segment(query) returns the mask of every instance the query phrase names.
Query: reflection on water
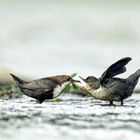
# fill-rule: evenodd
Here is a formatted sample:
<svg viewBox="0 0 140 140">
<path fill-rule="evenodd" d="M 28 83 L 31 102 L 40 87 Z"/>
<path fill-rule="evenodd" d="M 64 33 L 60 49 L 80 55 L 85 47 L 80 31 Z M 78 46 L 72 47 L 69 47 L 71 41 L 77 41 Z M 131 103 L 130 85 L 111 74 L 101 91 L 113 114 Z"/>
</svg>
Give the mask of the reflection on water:
<svg viewBox="0 0 140 140">
<path fill-rule="evenodd" d="M 119 105 L 113 106 L 103 105 L 107 103 L 105 102 L 93 100 L 93 98 L 87 97 L 83 97 L 72 95 L 68 95 L 60 96 L 64 101 L 56 103 L 57 102 L 45 102 L 41 105 L 34 102 L 34 100 L 30 100 L 30 98 L 13 99 L 9 101 L 4 100 L 0 102 L 0 138 L 4 140 L 15 139 L 29 139 L 31 140 L 44 139 L 46 138 L 52 140 L 60 139 L 65 139 L 69 140 L 77 138 L 83 140 L 87 139 L 92 140 L 92 139 L 99 140 L 113 140 L 115 139 L 130 140 L 133 138 L 137 140 L 139 139 L 140 133 L 139 135 L 140 129 L 139 125 L 140 121 L 140 105 L 139 98 L 140 100 L 140 95 L 134 95 L 129 99 L 125 101 L 125 106 L 121 106 L 117 103 L 115 103 Z"/>
</svg>

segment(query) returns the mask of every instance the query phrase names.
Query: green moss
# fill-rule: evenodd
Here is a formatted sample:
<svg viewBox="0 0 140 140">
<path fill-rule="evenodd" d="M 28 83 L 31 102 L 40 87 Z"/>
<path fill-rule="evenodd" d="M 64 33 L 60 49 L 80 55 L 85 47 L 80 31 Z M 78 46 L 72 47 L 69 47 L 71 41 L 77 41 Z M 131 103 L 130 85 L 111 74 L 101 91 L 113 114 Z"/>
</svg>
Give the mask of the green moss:
<svg viewBox="0 0 140 140">
<path fill-rule="evenodd" d="M 63 102 L 63 100 L 58 98 L 57 99 L 47 100 L 45 101 L 48 102 Z"/>
<path fill-rule="evenodd" d="M 134 93 L 140 93 L 140 88 L 138 88 L 134 90 Z"/>
<path fill-rule="evenodd" d="M 6 99 L 17 98 L 21 96 L 21 92 L 19 90 L 15 85 L 11 84 L 8 84 L 4 85 L 0 85 L 0 99 Z"/>
</svg>

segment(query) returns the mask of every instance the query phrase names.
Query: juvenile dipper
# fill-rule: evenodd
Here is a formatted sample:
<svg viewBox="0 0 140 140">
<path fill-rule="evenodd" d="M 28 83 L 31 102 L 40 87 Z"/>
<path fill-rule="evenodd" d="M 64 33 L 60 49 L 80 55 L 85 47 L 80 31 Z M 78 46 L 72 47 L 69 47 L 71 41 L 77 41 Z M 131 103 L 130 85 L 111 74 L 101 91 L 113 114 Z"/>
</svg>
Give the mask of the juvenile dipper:
<svg viewBox="0 0 140 140">
<path fill-rule="evenodd" d="M 42 103 L 44 100 L 48 99 L 52 99 L 58 97 L 63 91 L 66 86 L 71 83 L 76 82 L 80 82 L 76 80 L 73 80 L 70 76 L 66 75 L 60 75 L 49 77 L 47 77 L 35 80 L 28 82 L 24 81 L 16 76 L 12 74 L 10 74 L 13 78 L 16 81 L 17 85 L 22 93 L 28 96 L 36 99 L 38 103 Z"/>
<path fill-rule="evenodd" d="M 138 70 L 127 78 L 126 79 L 118 78 L 113 77 L 119 74 L 123 73 L 126 71 L 126 67 L 125 66 L 131 59 L 130 57 L 126 57 L 121 59 L 120 60 L 113 64 L 109 67 L 107 69 L 101 76 L 100 78 L 97 78 L 93 76 L 89 76 L 85 79 L 81 77 L 80 77 L 85 83 L 85 85 L 83 87 L 87 92 L 96 99 L 108 101 L 110 102 L 110 105 L 113 105 L 113 101 L 120 101 L 122 106 L 123 104 L 123 100 L 127 98 L 132 95 L 134 89 L 138 82 L 140 75 L 140 69 Z"/>
</svg>

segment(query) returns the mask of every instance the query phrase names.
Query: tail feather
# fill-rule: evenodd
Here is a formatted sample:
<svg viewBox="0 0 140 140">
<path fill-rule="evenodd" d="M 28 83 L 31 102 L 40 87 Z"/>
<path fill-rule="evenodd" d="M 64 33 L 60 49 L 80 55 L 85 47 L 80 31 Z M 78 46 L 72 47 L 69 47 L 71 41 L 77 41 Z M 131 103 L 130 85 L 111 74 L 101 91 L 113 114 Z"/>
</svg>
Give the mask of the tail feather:
<svg viewBox="0 0 140 140">
<path fill-rule="evenodd" d="M 140 70 L 139 68 L 136 72 L 137 75 L 140 76 Z"/>
<path fill-rule="evenodd" d="M 129 76 L 128 79 L 130 82 L 138 82 L 138 80 L 140 76 L 140 69 L 137 70 L 137 71 Z"/>
<path fill-rule="evenodd" d="M 18 85 L 21 84 L 27 83 L 13 74 L 10 73 L 10 74 L 14 80 L 15 80 Z"/>
</svg>

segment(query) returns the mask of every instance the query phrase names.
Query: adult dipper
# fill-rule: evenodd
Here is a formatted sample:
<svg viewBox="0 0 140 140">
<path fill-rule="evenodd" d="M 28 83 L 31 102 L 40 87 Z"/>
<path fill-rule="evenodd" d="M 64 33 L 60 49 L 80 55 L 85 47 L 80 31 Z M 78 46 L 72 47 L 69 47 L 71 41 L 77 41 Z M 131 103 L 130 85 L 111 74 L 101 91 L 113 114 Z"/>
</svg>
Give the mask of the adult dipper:
<svg viewBox="0 0 140 140">
<path fill-rule="evenodd" d="M 70 76 L 66 75 L 60 75 L 49 77 L 47 77 L 35 80 L 28 82 L 24 81 L 16 76 L 12 74 L 10 74 L 13 78 L 16 81 L 17 85 L 22 93 L 28 96 L 36 99 L 37 103 L 41 103 L 45 101 L 43 100 L 57 98 L 63 91 L 66 86 L 71 83 L 78 82 L 79 82 L 79 81 L 72 79 Z"/>
<path fill-rule="evenodd" d="M 89 76 L 85 79 L 81 77 L 80 77 L 85 83 L 84 87 L 82 88 L 89 92 L 89 94 L 95 98 L 96 99 L 108 101 L 110 102 L 110 105 L 113 105 L 113 101 L 117 101 L 121 102 L 121 105 L 123 105 L 123 100 L 127 98 L 132 95 L 134 89 L 138 82 L 140 75 L 140 69 L 136 71 L 136 72 L 132 74 L 127 78 L 125 79 L 113 77 L 119 74 L 123 73 L 126 71 L 126 67 L 125 66 L 131 59 L 130 57 L 126 57 L 121 59 L 120 60 L 113 64 L 109 67 L 107 69 L 101 76 L 100 78 L 97 78 L 93 76 Z"/>
</svg>

